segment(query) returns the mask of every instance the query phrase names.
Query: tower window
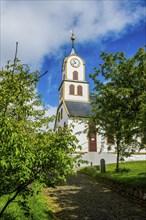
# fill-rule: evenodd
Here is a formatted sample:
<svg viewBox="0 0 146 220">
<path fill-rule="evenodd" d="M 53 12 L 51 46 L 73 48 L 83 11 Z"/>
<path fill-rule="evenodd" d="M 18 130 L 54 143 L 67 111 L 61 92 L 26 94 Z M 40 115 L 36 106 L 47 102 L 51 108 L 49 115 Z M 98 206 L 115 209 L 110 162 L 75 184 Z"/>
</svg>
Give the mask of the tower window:
<svg viewBox="0 0 146 220">
<path fill-rule="evenodd" d="M 142 137 L 141 140 L 142 144 L 146 144 L 146 127 L 143 131 Z"/>
<path fill-rule="evenodd" d="M 78 73 L 79 72 L 75 71 L 73 73 L 73 80 L 78 80 Z"/>
<path fill-rule="evenodd" d="M 115 143 L 115 141 L 114 136 L 110 135 L 110 137 L 107 133 L 107 144 L 110 145 L 114 145 Z"/>
<path fill-rule="evenodd" d="M 77 94 L 81 96 L 82 96 L 82 86 L 79 85 L 77 88 Z"/>
<path fill-rule="evenodd" d="M 71 84 L 69 87 L 69 91 L 70 95 L 74 95 L 74 85 Z"/>
<path fill-rule="evenodd" d="M 58 114 L 58 122 L 60 122 L 60 111 Z"/>
<path fill-rule="evenodd" d="M 67 123 L 65 121 L 64 123 L 64 128 L 68 127 L 67 126 Z"/>
<path fill-rule="evenodd" d="M 61 109 L 61 120 L 63 117 L 63 109 Z"/>
</svg>

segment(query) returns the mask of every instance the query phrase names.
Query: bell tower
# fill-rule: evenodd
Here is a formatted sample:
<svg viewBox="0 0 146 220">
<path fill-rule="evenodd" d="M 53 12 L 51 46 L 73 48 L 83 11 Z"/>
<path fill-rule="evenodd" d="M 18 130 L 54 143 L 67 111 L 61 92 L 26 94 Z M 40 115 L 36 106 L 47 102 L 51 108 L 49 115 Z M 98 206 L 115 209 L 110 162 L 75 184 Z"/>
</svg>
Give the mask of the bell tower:
<svg viewBox="0 0 146 220">
<path fill-rule="evenodd" d="M 55 129 L 58 129 L 60 127 L 64 127 L 69 125 L 74 124 L 73 132 L 76 136 L 79 141 L 80 145 L 83 145 L 84 150 L 83 151 L 85 152 L 90 151 L 89 147 L 91 144 L 89 140 L 89 138 L 85 132 L 81 134 L 76 134 L 85 130 L 88 126 L 86 122 L 91 116 L 92 113 L 91 110 L 90 102 L 89 97 L 89 84 L 86 80 L 85 67 L 85 63 L 83 59 L 76 53 L 74 45 L 75 41 L 75 37 L 73 31 L 72 34 L 71 38 L 72 46 L 71 52 L 69 56 L 64 58 L 62 64 L 62 81 L 58 90 L 59 92 L 59 102 L 57 110 L 57 115 L 55 123 Z M 92 134 L 92 141 L 94 144 L 94 146 L 92 142 L 92 148 L 90 149 L 96 151 L 96 141 L 95 136 L 94 138 Z"/>
<path fill-rule="evenodd" d="M 69 56 L 64 58 L 62 65 L 62 80 L 61 84 L 59 88 L 59 104 L 62 100 L 67 101 L 72 101 L 85 102 L 89 102 L 89 84 L 86 80 L 85 71 L 85 63 L 83 59 L 79 56 L 76 54 L 74 46 L 75 37 L 73 31 L 72 34 L 71 38 L 72 44 L 72 48 L 71 52 Z"/>
</svg>

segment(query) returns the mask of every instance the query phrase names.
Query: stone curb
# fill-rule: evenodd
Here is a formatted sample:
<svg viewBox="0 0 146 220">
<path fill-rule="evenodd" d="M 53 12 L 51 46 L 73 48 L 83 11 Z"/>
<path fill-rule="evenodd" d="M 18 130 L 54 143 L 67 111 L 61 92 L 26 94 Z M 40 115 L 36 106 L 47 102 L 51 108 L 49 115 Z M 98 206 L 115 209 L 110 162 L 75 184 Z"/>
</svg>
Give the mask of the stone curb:
<svg viewBox="0 0 146 220">
<path fill-rule="evenodd" d="M 102 178 L 100 178 L 96 177 L 98 181 L 104 183 L 113 189 L 120 192 L 128 195 L 132 197 L 135 197 L 145 202 L 146 202 L 146 191 L 144 190 L 139 189 L 130 185 L 116 181 L 109 180 Z"/>
</svg>

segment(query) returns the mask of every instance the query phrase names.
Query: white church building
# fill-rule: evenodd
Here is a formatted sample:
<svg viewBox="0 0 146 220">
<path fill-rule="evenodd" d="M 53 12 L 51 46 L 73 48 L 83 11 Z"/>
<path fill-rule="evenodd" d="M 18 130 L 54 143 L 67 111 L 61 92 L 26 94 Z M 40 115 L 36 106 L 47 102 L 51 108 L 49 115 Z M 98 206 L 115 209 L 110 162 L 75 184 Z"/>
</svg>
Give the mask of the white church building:
<svg viewBox="0 0 146 220">
<path fill-rule="evenodd" d="M 80 56 L 76 54 L 74 47 L 74 42 L 75 38 L 73 33 L 71 38 L 72 42 L 72 48 L 71 52 L 69 56 L 63 59 L 62 68 L 62 81 L 58 90 L 59 92 L 59 102 L 57 110 L 57 115 L 55 125 L 56 128 L 62 126 L 74 124 L 73 133 L 79 141 L 79 145 L 81 145 L 82 149 L 77 151 L 78 154 L 81 154 L 83 159 L 87 160 L 90 164 L 95 165 L 99 165 L 101 159 L 105 159 L 105 163 L 116 163 L 116 154 L 113 152 L 108 152 L 107 144 L 107 140 L 102 138 L 101 134 L 91 132 L 90 136 L 88 136 L 88 132 L 84 132 L 85 130 L 89 131 L 90 128 L 88 127 L 87 122 L 91 115 L 90 97 L 90 93 L 89 82 L 86 81 L 86 77 L 85 64 L 84 60 Z M 135 155 L 133 159 L 137 159 Z"/>
</svg>

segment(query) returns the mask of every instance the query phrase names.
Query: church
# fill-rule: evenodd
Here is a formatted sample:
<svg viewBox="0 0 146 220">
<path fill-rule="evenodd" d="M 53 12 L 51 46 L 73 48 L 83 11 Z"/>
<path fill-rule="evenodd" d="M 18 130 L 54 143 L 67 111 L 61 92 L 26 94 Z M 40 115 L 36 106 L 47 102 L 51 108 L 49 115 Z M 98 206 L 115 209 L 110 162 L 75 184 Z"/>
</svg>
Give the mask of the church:
<svg viewBox="0 0 146 220">
<path fill-rule="evenodd" d="M 89 164 L 95 165 L 99 165 L 101 159 L 104 159 L 106 163 L 116 163 L 116 153 L 108 151 L 107 143 L 107 139 L 102 137 L 100 134 L 92 132 L 92 128 L 88 127 L 88 120 L 91 116 L 91 108 L 90 103 L 91 99 L 90 92 L 90 87 L 89 82 L 86 81 L 86 76 L 85 63 L 82 57 L 76 54 L 74 46 L 75 37 L 73 32 L 71 38 L 72 44 L 72 48 L 71 52 L 69 56 L 64 58 L 62 64 L 62 81 L 60 85 L 58 90 L 59 94 L 59 102 L 57 110 L 57 115 L 55 125 L 56 128 L 60 126 L 61 127 L 65 127 L 63 126 L 74 124 L 73 133 L 77 138 L 82 148 L 75 153 L 82 155 L 83 159 L 89 162 Z M 90 135 L 88 135 L 88 131 L 90 131 Z"/>
</svg>

